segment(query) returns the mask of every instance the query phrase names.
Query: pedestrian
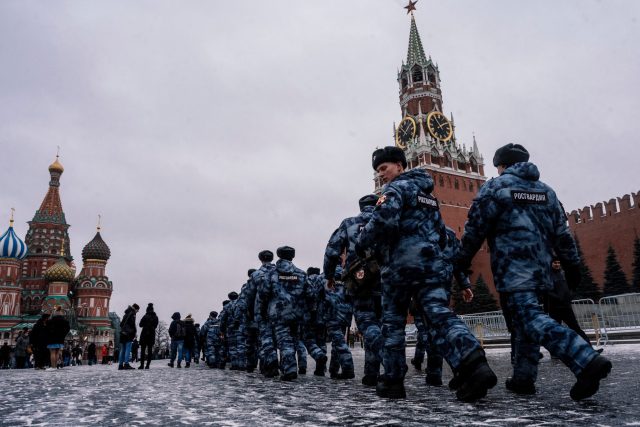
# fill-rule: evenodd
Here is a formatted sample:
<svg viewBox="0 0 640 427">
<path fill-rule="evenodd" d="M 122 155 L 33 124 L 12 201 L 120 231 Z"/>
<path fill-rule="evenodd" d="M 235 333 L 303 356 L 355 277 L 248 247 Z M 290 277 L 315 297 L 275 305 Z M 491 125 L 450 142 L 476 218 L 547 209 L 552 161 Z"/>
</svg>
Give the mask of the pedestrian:
<svg viewBox="0 0 640 427">
<path fill-rule="evenodd" d="M 369 386 L 376 386 L 382 361 L 382 349 L 383 343 L 381 327 L 381 295 L 380 282 L 377 265 L 372 269 L 368 267 L 373 261 L 359 262 L 355 251 L 355 247 L 361 228 L 367 224 L 373 213 L 378 197 L 370 194 L 359 199 L 360 214 L 354 217 L 345 218 L 331 236 L 326 248 L 324 258 L 324 271 L 327 277 L 333 278 L 337 266 L 342 262 L 341 255 L 346 252 L 344 268 L 346 285 L 346 293 L 353 300 L 354 316 L 358 330 L 363 334 L 365 342 L 365 353 L 364 374 L 361 384 Z M 328 287 L 334 287 L 332 279 Z"/>
<path fill-rule="evenodd" d="M 79 344 L 76 344 L 71 351 L 72 358 L 74 366 L 78 366 L 82 365 L 82 359 L 83 351 Z"/>
<path fill-rule="evenodd" d="M 51 315 L 47 313 L 43 313 L 33 326 L 30 336 L 30 342 L 34 357 L 35 369 L 41 370 L 45 369 L 45 366 L 49 357 L 49 352 L 47 348 L 47 341 L 46 324 Z"/>
<path fill-rule="evenodd" d="M 190 313 L 184 318 L 184 341 L 183 354 L 185 362 L 185 368 L 189 368 L 191 364 L 191 359 L 195 354 L 196 332 L 194 321 Z"/>
<path fill-rule="evenodd" d="M 341 279 L 342 275 L 342 267 L 337 267 L 334 271 L 334 277 L 332 281 L 328 282 L 329 287 L 332 282 L 332 287 L 325 289 L 326 297 L 326 301 L 325 322 L 327 330 L 327 335 L 331 342 L 331 357 L 329 365 L 330 378 L 334 379 L 351 379 L 355 377 L 353 361 L 352 355 L 347 341 L 347 336 L 348 330 L 351 324 L 353 313 L 353 307 L 347 297 L 344 284 Z"/>
<path fill-rule="evenodd" d="M 316 364 L 314 372 L 315 376 L 325 376 L 327 360 L 326 333 L 326 326 L 324 318 L 325 304 L 325 279 L 319 268 L 315 267 L 308 267 L 306 273 L 307 273 L 306 296 L 306 307 L 303 322 L 303 326 L 302 335 L 304 339 L 305 346 Z"/>
<path fill-rule="evenodd" d="M 135 303 L 129 306 L 128 305 L 120 324 L 120 348 L 118 364 L 118 370 L 128 370 L 135 369 L 129 363 L 131 353 L 132 343 L 136 336 L 136 314 L 139 310 L 139 305 Z"/>
<path fill-rule="evenodd" d="M 133 362 L 137 362 L 139 361 L 138 352 L 140 346 L 136 336 L 133 340 L 131 346 L 131 361 Z"/>
<path fill-rule="evenodd" d="M 107 344 L 108 343 L 104 343 L 101 349 L 101 364 L 105 365 L 108 364 L 109 360 L 109 348 Z"/>
<path fill-rule="evenodd" d="M 152 352 L 156 339 L 156 331 L 159 321 L 158 317 L 155 312 L 153 303 L 148 303 L 145 314 L 140 321 L 139 325 L 141 328 L 140 339 L 141 353 L 139 369 L 149 369 L 150 363 L 152 359 Z"/>
<path fill-rule="evenodd" d="M 446 258 L 442 255 L 446 244 L 446 229 L 439 210 L 439 201 L 431 194 L 434 186 L 432 177 L 423 169 L 417 168 L 406 171 L 407 163 L 403 150 L 396 147 L 387 147 L 374 151 L 371 165 L 385 185 L 370 219 L 359 234 L 356 252 L 364 258 L 373 253 L 380 262 L 383 307 L 382 328 L 384 340 L 383 361 L 385 373 L 376 386 L 376 392 L 379 397 L 405 398 L 404 377 L 407 370 L 405 351 L 405 327 L 410 299 L 414 297 L 425 318 L 444 340 L 443 352 L 450 365 L 456 370 L 461 372 L 465 381 L 456 394 L 459 400 L 471 402 L 484 397 L 489 389 L 495 386 L 497 378 L 487 363 L 485 355 L 479 343 L 462 320 L 448 308 Z"/>
<path fill-rule="evenodd" d="M 111 365 L 113 363 L 114 359 L 115 351 L 115 347 L 113 341 L 110 340 L 108 346 L 108 352 L 107 361 L 108 365 Z"/>
<path fill-rule="evenodd" d="M 10 367 L 10 360 L 11 348 L 8 344 L 8 342 L 4 342 L 4 343 L 0 349 L 0 369 L 9 369 Z"/>
<path fill-rule="evenodd" d="M 29 344 L 28 328 L 24 328 L 23 330 L 19 332 L 16 339 L 16 343 L 14 351 L 15 363 L 16 369 L 21 369 L 25 368 L 27 355 L 27 348 Z"/>
<path fill-rule="evenodd" d="M 194 328 L 195 326 L 195 333 L 194 352 L 192 356 L 194 363 L 199 364 L 200 358 L 201 347 L 200 338 L 200 329 L 201 327 L 199 323 L 195 323 Z"/>
<path fill-rule="evenodd" d="M 231 366 L 230 370 L 246 370 L 246 350 L 244 338 L 244 325 L 242 324 L 243 310 L 236 310 L 239 294 L 233 291 L 228 294 L 229 302 L 224 311 L 225 327 L 225 334 L 227 341 L 229 355 Z"/>
<path fill-rule="evenodd" d="M 224 359 L 222 333 L 220 327 L 220 322 L 218 314 L 216 311 L 211 311 L 207 320 L 200 331 L 204 334 L 204 351 L 205 361 L 208 367 L 222 369 L 224 368 L 223 357 Z"/>
<path fill-rule="evenodd" d="M 181 368 L 181 363 L 183 356 L 183 350 L 185 335 L 184 325 L 181 320 L 181 316 L 179 312 L 175 312 L 172 316 L 172 321 L 169 328 L 169 333 L 171 340 L 170 361 L 168 366 L 173 368 L 177 355 L 177 368 Z"/>
<path fill-rule="evenodd" d="M 96 346 L 95 342 L 91 342 L 87 347 L 87 354 L 88 364 L 89 366 L 97 364 L 96 347 Z"/>
<path fill-rule="evenodd" d="M 255 300 L 257 289 L 255 282 L 251 279 L 256 270 L 252 268 L 247 271 L 248 279 L 242 287 L 235 309 L 236 312 L 234 316 L 239 320 L 239 329 L 238 340 L 244 348 L 244 361 L 247 372 L 253 372 L 258 364 L 258 346 L 259 332 L 257 323 L 255 320 Z"/>
<path fill-rule="evenodd" d="M 574 331 L 588 343 L 591 344 L 589 338 L 580 326 L 572 308 L 572 300 L 571 291 L 576 289 L 569 289 L 564 273 L 562 269 L 561 260 L 554 255 L 551 266 L 551 276 L 553 284 L 553 288 L 546 293 L 544 300 L 544 308 L 546 313 L 553 319 L 560 324 L 565 323 L 565 325 Z M 597 349 L 598 354 L 602 352 L 602 349 Z"/>
<path fill-rule="evenodd" d="M 292 261 L 295 256 L 295 248 L 284 246 L 277 249 L 278 261 L 266 280 L 263 288 L 259 290 L 261 294 L 261 310 L 265 310 L 275 332 L 278 349 L 280 353 L 280 362 L 281 380 L 290 381 L 297 378 L 298 372 L 296 360 L 296 344 L 299 339 L 298 334 L 303 321 L 305 302 L 305 293 L 306 273 L 295 266 Z"/>
<path fill-rule="evenodd" d="M 69 323 L 65 317 L 61 305 L 55 306 L 53 314 L 46 324 L 46 337 L 47 347 L 50 353 L 50 366 L 47 370 L 56 370 L 59 366 L 59 360 L 61 353 L 65 347 L 64 342 L 66 336 L 70 330 L 70 326 Z"/>
<path fill-rule="evenodd" d="M 561 358 L 578 379 L 569 393 L 573 400 L 580 400 L 591 396 L 598 391 L 600 382 L 612 369 L 611 362 L 592 349 L 591 345 L 573 330 L 561 326 L 547 315 L 539 306 L 538 293 L 548 291 L 553 283 L 550 267 L 554 252 L 564 268 L 569 287 L 576 287 L 581 278 L 577 248 L 568 227 L 565 211 L 553 189 L 539 180 L 540 174 L 537 166 L 529 161 L 529 153 L 521 144 L 507 144 L 496 151 L 493 162 L 500 176 L 485 183 L 478 193 L 468 213 L 458 264 L 460 270 L 468 269 L 475 254 L 486 238 L 489 244 L 494 280 L 507 316 L 511 319 L 514 338 L 513 376 L 506 381 L 507 389 L 520 394 L 532 394 L 536 392 L 535 386 L 540 344 L 548 349 L 552 356 Z"/>
</svg>

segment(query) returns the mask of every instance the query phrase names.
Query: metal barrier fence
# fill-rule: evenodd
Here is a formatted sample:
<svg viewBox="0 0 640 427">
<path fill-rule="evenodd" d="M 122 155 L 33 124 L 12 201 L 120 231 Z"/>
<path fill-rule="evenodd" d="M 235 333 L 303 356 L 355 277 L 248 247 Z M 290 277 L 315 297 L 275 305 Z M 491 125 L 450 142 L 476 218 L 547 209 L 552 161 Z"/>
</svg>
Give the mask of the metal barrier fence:
<svg viewBox="0 0 640 427">
<path fill-rule="evenodd" d="M 640 332 L 640 293 L 630 293 L 614 296 L 601 298 L 597 304 L 592 299 L 581 299 L 572 301 L 572 308 L 581 328 L 589 335 L 594 337 L 597 345 L 606 345 L 609 340 L 609 335 L 613 333 Z M 502 311 L 489 312 L 463 315 L 459 316 L 479 340 L 482 345 L 485 341 L 500 340 L 510 337 Z"/>
</svg>

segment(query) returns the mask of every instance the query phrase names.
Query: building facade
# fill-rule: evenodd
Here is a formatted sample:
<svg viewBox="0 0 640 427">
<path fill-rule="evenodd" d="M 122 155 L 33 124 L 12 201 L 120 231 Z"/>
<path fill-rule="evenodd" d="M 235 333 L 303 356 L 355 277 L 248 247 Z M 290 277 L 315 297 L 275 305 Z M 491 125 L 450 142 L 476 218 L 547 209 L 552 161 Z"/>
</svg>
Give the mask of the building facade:
<svg viewBox="0 0 640 427">
<path fill-rule="evenodd" d="M 393 125 L 394 144 L 404 150 L 408 163 L 408 169 L 419 168 L 426 170 L 433 177 L 435 185 L 433 193 L 439 200 L 441 212 L 446 224 L 454 230 L 459 238 L 462 235 L 470 206 L 477 191 L 487 179 L 484 173 L 484 160 L 474 137 L 468 149 L 465 144 L 461 144 L 455 132 L 455 123 L 452 115 L 446 116 L 443 107 L 443 98 L 439 68 L 433 60 L 425 54 L 414 16 L 411 10 L 409 42 L 406 60 L 402 62 L 397 77 L 399 88 L 399 101 L 402 118 L 398 125 Z M 472 266 L 472 283 L 481 274 L 492 291 L 495 292 L 490 266 L 488 247 L 485 243 L 474 259 Z M 378 192 L 382 184 L 375 175 L 375 188 Z"/>
<path fill-rule="evenodd" d="M 31 221 L 23 243 L 13 231 L 13 214 L 10 223 L 10 227 L 0 239 L 0 341 L 13 343 L 18 331 L 32 326 L 42 313 L 50 313 L 58 305 L 66 312 L 72 327 L 71 338 L 82 343 L 95 342 L 97 346 L 114 339 L 109 314 L 109 304 L 112 291 L 112 284 L 105 272 L 111 250 L 102 239 L 99 225 L 97 234 L 82 250 L 83 268 L 76 278 L 76 268 L 70 253 L 69 227 L 62 206 L 60 195 L 60 179 L 65 169 L 57 158 L 49 167 L 50 180 L 47 193 Z"/>
</svg>

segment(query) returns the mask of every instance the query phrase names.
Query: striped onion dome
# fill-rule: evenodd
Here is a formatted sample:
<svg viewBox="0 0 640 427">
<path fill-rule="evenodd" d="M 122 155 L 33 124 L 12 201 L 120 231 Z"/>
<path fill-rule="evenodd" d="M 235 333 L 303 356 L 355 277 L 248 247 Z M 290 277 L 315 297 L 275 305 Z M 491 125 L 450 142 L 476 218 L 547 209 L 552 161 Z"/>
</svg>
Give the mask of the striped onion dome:
<svg viewBox="0 0 640 427">
<path fill-rule="evenodd" d="M 61 256 L 55 264 L 51 266 L 45 271 L 44 275 L 45 279 L 49 282 L 66 282 L 68 283 L 74 280 L 75 276 L 75 270 L 68 266 L 63 256 Z"/>
<path fill-rule="evenodd" d="M 110 249 L 101 237 L 99 229 L 94 238 L 83 248 L 82 252 L 82 256 L 83 260 L 93 259 L 107 261 L 110 257 Z"/>
<path fill-rule="evenodd" d="M 27 246 L 21 239 L 17 237 L 13 228 L 13 219 L 10 226 L 6 232 L 0 237 L 0 258 L 13 258 L 22 259 L 26 256 L 27 252 Z"/>
</svg>

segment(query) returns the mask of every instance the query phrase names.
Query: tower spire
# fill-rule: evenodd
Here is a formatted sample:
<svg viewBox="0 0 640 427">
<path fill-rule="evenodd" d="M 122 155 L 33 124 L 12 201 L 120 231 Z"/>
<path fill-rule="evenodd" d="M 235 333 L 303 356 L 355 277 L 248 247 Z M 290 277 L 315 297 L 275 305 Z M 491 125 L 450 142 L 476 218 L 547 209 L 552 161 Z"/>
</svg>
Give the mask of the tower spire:
<svg viewBox="0 0 640 427">
<path fill-rule="evenodd" d="M 101 216 L 102 215 L 98 214 L 97 231 L 98 232 L 100 232 L 101 228 Z"/>
<path fill-rule="evenodd" d="M 410 10 L 411 14 L 411 19 L 410 34 L 408 50 L 407 55 L 407 59 L 406 63 L 409 67 L 417 63 L 419 64 L 423 64 L 427 63 L 427 60 L 421 41 L 413 13 L 413 10 L 415 10 L 415 3 L 410 2 L 410 6 L 414 8 Z"/>
<path fill-rule="evenodd" d="M 11 208 L 10 226 L 11 227 L 13 227 L 14 221 L 14 215 L 15 209 L 13 208 Z"/>
</svg>

